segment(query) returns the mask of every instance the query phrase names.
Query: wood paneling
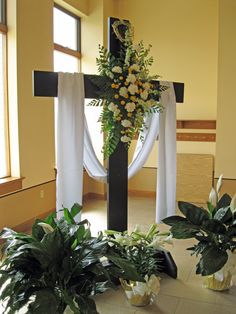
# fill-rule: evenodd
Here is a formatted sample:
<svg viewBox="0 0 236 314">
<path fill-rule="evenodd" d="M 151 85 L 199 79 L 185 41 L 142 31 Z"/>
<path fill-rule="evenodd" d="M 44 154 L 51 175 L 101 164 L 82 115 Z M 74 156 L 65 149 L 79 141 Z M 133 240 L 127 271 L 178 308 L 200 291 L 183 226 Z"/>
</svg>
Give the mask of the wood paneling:
<svg viewBox="0 0 236 314">
<path fill-rule="evenodd" d="M 189 141 L 206 142 L 215 142 L 216 140 L 216 134 L 212 133 L 182 133 L 178 132 L 176 135 L 177 141 Z"/>
<path fill-rule="evenodd" d="M 177 121 L 176 125 L 177 129 L 211 129 L 215 130 L 216 128 L 216 120 L 177 120 Z"/>
</svg>

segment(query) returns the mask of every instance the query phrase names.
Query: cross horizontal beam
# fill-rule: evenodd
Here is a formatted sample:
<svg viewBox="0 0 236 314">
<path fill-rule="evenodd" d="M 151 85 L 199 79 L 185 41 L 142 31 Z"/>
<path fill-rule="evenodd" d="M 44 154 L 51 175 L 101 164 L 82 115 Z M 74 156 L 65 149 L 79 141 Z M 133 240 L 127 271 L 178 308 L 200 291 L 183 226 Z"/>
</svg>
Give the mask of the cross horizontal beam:
<svg viewBox="0 0 236 314">
<path fill-rule="evenodd" d="M 33 71 L 33 95 L 43 97 L 57 97 L 58 93 L 58 72 L 40 71 Z M 86 98 L 92 98 L 94 99 L 98 97 L 98 87 L 92 83 L 92 78 L 97 76 L 93 75 L 84 74 L 85 97 Z M 184 83 L 174 82 L 174 87 L 176 98 L 177 103 L 184 103 Z M 152 81 L 152 83 L 158 87 L 160 81 Z"/>
</svg>

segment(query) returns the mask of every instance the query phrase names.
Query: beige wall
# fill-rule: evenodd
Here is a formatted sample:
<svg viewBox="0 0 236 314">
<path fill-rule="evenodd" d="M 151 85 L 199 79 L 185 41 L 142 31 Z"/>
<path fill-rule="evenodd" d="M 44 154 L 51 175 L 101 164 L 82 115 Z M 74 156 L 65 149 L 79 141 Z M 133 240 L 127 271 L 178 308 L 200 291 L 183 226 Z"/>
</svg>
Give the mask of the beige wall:
<svg viewBox="0 0 236 314">
<path fill-rule="evenodd" d="M 235 92 L 236 54 L 236 43 L 235 39 L 236 21 L 236 0 L 220 0 L 219 29 L 219 50 L 218 73 L 218 95 L 217 118 L 217 132 L 216 155 L 216 174 L 217 178 L 222 172 L 225 178 L 236 179 L 236 147 L 235 132 L 236 110 Z"/>
<path fill-rule="evenodd" d="M 145 3 L 141 0 L 118 0 L 119 7 L 118 12 L 120 17 L 129 19 L 135 28 L 135 41 L 144 40 L 146 44 L 152 44 L 152 49 L 151 51 L 155 61 L 151 72 L 160 74 L 164 80 L 179 81 L 185 83 L 185 103 L 177 106 L 177 115 L 179 119 L 216 119 L 217 75 L 217 58 L 218 36 L 218 1 L 214 0 L 146 0 Z"/>
</svg>

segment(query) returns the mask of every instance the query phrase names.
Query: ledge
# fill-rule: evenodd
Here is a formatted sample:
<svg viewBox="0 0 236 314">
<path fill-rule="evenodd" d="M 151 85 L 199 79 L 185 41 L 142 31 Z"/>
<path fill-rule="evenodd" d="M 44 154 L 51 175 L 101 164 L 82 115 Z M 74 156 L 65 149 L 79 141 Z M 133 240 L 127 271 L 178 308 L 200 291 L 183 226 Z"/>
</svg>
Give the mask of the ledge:
<svg viewBox="0 0 236 314">
<path fill-rule="evenodd" d="M 22 189 L 22 182 L 24 178 L 24 177 L 8 177 L 0 179 L 0 196 Z"/>
</svg>

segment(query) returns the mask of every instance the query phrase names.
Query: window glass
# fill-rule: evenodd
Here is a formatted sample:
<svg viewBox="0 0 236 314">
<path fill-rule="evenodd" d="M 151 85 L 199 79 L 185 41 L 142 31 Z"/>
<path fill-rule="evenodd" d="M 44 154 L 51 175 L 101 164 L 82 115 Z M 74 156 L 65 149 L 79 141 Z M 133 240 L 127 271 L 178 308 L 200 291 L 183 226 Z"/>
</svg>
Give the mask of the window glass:
<svg viewBox="0 0 236 314">
<path fill-rule="evenodd" d="M 59 72 L 59 71 L 66 72 L 79 72 L 80 64 L 80 60 L 77 58 L 58 51 L 54 51 L 54 71 Z"/>
<path fill-rule="evenodd" d="M 75 18 L 57 8 L 54 8 L 54 43 L 58 44 L 71 49 L 76 50 L 78 49 L 78 44 L 77 27 L 78 19 Z"/>
</svg>

